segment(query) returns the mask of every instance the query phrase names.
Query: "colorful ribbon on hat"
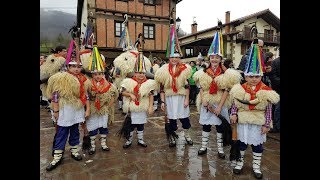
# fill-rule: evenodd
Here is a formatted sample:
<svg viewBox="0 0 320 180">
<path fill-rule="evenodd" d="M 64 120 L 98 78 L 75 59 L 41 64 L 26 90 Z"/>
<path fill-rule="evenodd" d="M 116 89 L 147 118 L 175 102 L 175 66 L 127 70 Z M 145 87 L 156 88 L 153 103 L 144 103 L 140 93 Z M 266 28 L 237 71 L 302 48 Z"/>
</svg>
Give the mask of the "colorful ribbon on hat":
<svg viewBox="0 0 320 180">
<path fill-rule="evenodd" d="M 223 42 L 222 33 L 217 31 L 214 36 L 213 40 L 208 51 L 208 56 L 210 56 L 212 54 L 216 54 L 223 55 L 224 53 L 223 46 Z"/>
<path fill-rule="evenodd" d="M 92 53 L 90 57 L 89 66 L 89 71 L 93 71 L 97 70 L 99 72 L 104 71 L 105 67 L 104 69 L 104 64 L 102 60 L 101 56 L 98 50 L 97 46 L 94 46 Z"/>
<path fill-rule="evenodd" d="M 69 63 L 71 59 L 71 55 L 73 50 L 74 41 L 73 38 L 70 42 L 67 54 L 66 64 L 70 64 Z"/>
<path fill-rule="evenodd" d="M 121 47 L 123 48 L 123 51 L 127 50 L 132 49 L 132 43 L 130 39 L 128 29 L 126 25 L 125 26 L 125 27 L 123 31 L 121 33 L 118 45 L 116 46 Z"/>
<path fill-rule="evenodd" d="M 175 51 L 175 47 L 178 45 L 177 38 L 176 29 L 175 31 L 175 26 L 174 24 L 170 24 L 169 32 L 168 34 L 168 38 L 166 52 L 166 57 L 168 58 L 173 56 Z"/>
<path fill-rule="evenodd" d="M 265 71 L 264 66 L 265 68 L 263 53 L 261 47 L 257 44 L 253 44 L 251 48 L 250 53 L 247 60 L 245 72 L 247 74 L 252 73 L 254 76 L 254 74 L 258 74 L 262 75 Z"/>
</svg>

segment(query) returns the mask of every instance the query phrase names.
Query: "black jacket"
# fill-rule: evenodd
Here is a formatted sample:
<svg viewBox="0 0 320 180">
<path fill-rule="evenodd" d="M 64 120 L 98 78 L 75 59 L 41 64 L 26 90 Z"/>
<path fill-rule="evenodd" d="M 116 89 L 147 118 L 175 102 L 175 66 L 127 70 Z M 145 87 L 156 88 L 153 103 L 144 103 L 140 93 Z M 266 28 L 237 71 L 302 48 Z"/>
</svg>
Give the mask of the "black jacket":
<svg viewBox="0 0 320 180">
<path fill-rule="evenodd" d="M 280 93 L 280 57 L 279 57 L 275 59 L 274 59 L 271 64 L 272 70 L 269 74 L 270 82 L 271 80 L 272 89 L 275 90 L 279 95 Z"/>
<path fill-rule="evenodd" d="M 247 54 L 243 55 L 240 61 L 239 65 L 237 69 L 243 71 L 245 70 L 246 62 L 247 62 L 247 58 L 250 54 L 250 52 L 251 48 L 249 48 L 246 53 Z"/>
</svg>

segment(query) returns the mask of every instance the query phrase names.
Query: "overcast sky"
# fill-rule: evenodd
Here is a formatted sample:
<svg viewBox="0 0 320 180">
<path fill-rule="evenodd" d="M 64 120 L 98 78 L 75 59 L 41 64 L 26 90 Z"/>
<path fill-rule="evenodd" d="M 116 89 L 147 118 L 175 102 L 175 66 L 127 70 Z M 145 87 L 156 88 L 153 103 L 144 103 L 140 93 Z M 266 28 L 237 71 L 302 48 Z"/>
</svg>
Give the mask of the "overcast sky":
<svg viewBox="0 0 320 180">
<path fill-rule="evenodd" d="M 193 21 L 193 17 L 195 16 L 195 19 L 198 25 L 198 31 L 212 27 L 217 25 L 217 19 L 220 19 L 225 24 L 225 12 L 230 11 L 230 21 L 269 8 L 270 11 L 280 18 L 280 0 L 182 0 L 177 6 L 177 15 L 181 20 L 181 24 L 180 28 L 186 32 L 191 34 L 191 25 Z M 40 7 L 45 8 L 64 11 L 69 13 L 76 14 L 77 0 L 40 0 Z"/>
</svg>

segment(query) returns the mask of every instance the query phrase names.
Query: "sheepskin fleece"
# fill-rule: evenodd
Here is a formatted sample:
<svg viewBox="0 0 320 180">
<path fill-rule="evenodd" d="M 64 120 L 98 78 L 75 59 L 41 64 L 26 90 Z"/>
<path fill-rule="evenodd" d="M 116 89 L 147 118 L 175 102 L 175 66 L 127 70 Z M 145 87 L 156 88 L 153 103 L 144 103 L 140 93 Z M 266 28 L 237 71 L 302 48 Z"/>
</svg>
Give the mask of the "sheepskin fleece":
<svg viewBox="0 0 320 180">
<path fill-rule="evenodd" d="M 117 88 L 120 92 L 121 86 L 122 81 L 126 78 L 124 77 L 115 77 L 114 81 L 113 82 L 113 83 Z"/>
<path fill-rule="evenodd" d="M 56 57 L 52 54 L 53 55 L 49 55 L 46 60 L 40 67 L 40 80 L 44 80 L 47 79 L 56 73 L 60 71 L 60 70 L 64 64 L 66 60 L 62 57 Z M 47 83 L 44 83 L 40 85 L 40 88 L 42 92 L 42 94 L 48 98 L 51 96 L 46 96 Z M 54 59 L 54 61 L 53 62 L 50 60 Z"/>
<path fill-rule="evenodd" d="M 68 104 L 77 109 L 83 108 L 83 105 L 79 97 L 80 97 L 80 93 L 79 88 L 80 90 L 80 84 L 77 78 L 70 74 L 66 72 L 58 72 L 49 78 L 48 82 L 48 86 L 46 92 L 47 97 L 52 97 L 50 96 L 54 93 L 52 92 L 58 91 L 59 93 L 59 108 L 61 108 L 66 104 Z"/>
<path fill-rule="evenodd" d="M 150 79 L 143 83 L 142 83 L 140 88 L 139 89 L 139 97 L 140 95 L 139 102 L 139 106 L 135 105 L 135 103 L 128 98 L 124 98 L 123 110 L 126 114 L 128 112 L 129 102 L 130 104 L 130 111 L 133 112 L 144 112 L 148 111 L 149 105 L 149 95 L 150 91 L 155 90 L 153 91 L 158 91 L 159 87 L 156 81 Z M 137 83 L 137 82 L 130 78 L 127 78 L 123 80 L 121 86 L 125 88 L 127 92 L 134 93 L 134 88 L 136 87 Z"/>
<path fill-rule="evenodd" d="M 119 95 L 117 88 L 112 84 L 109 90 L 106 92 L 102 94 L 97 94 L 93 91 L 89 90 L 90 96 L 90 97 L 94 96 L 93 97 L 97 96 L 99 98 L 100 102 L 100 110 L 97 110 L 97 109 L 94 104 L 95 104 L 95 98 L 90 99 L 90 114 L 107 115 L 108 115 L 108 118 L 111 122 L 111 124 L 114 120 L 114 109 L 115 103 L 112 103 L 114 104 L 110 107 L 107 106 L 113 97 L 114 101 L 115 102 Z"/>
<path fill-rule="evenodd" d="M 89 65 L 90 61 L 91 51 L 87 51 L 87 52 L 81 54 L 80 56 L 80 60 L 82 64 L 82 66 L 86 72 L 90 72 L 89 69 Z"/>
<path fill-rule="evenodd" d="M 155 74 L 160 67 L 158 64 L 154 64 L 153 67 L 153 73 Z"/>
<path fill-rule="evenodd" d="M 118 56 L 118 58 L 117 56 L 113 62 L 115 67 L 115 68 L 119 68 L 121 71 L 121 72 L 120 76 L 125 77 L 128 73 L 133 72 L 135 64 L 137 57 L 133 54 L 131 52 L 138 54 L 138 51 L 132 50 L 128 50 L 130 51 L 126 51 Z M 144 55 L 144 58 L 146 69 L 149 73 L 152 66 L 150 60 L 146 57 Z"/>
<path fill-rule="evenodd" d="M 273 90 L 260 90 L 256 93 L 256 97 L 258 102 L 255 106 L 253 110 L 249 110 L 249 105 L 243 104 L 236 100 L 235 98 L 249 101 L 250 99 L 250 94 L 244 91 L 246 90 L 239 84 L 236 84 L 230 91 L 230 96 L 234 101 L 235 104 L 238 109 L 238 122 L 240 123 L 244 123 L 262 125 L 265 123 L 265 110 L 269 102 L 273 104 L 276 104 L 280 99 L 279 94 L 278 94 Z"/>
<path fill-rule="evenodd" d="M 190 65 L 188 64 L 186 64 L 187 68 L 181 72 L 181 73 L 176 79 L 176 86 L 178 90 L 178 92 L 177 93 L 173 92 L 171 85 L 172 83 L 172 78 L 169 72 L 169 65 L 167 64 L 165 64 L 157 70 L 157 71 L 154 78 L 157 82 L 164 85 L 165 96 L 182 95 L 186 95 L 185 84 L 187 83 L 187 79 L 189 79 L 192 75 L 192 70 Z"/>
<path fill-rule="evenodd" d="M 40 67 L 40 80 L 42 80 L 46 79 L 50 77 L 59 71 L 65 63 L 65 58 L 61 57 L 56 57 L 52 54 L 53 55 L 49 55 L 46 60 Z M 52 60 L 52 59 L 54 59 L 53 63 Z"/>
<path fill-rule="evenodd" d="M 219 89 L 228 89 L 230 90 L 235 84 L 239 84 L 242 78 L 241 74 L 236 70 L 232 69 L 227 69 L 224 73 L 218 76 L 214 79 L 217 84 Z"/>
<path fill-rule="evenodd" d="M 236 84 L 240 83 L 241 78 L 241 74 L 237 71 L 232 69 L 228 69 L 224 72 L 226 73 L 221 74 L 215 78 L 214 77 L 214 81 L 217 83 L 218 89 L 218 90 L 216 94 L 209 94 L 209 92 L 210 86 L 212 82 L 212 79 L 208 74 L 201 70 L 197 71 L 193 76 L 193 78 L 197 84 L 199 84 L 203 90 L 203 99 L 207 100 L 210 104 L 219 104 L 220 101 L 223 93 L 222 89 L 230 89 Z M 200 94 L 198 94 L 196 102 L 196 105 L 199 112 L 200 112 L 200 108 L 202 103 L 202 101 L 200 97 Z M 224 104 L 225 107 L 230 108 L 232 103 L 231 100 L 230 96 L 228 95 L 226 100 Z"/>
</svg>

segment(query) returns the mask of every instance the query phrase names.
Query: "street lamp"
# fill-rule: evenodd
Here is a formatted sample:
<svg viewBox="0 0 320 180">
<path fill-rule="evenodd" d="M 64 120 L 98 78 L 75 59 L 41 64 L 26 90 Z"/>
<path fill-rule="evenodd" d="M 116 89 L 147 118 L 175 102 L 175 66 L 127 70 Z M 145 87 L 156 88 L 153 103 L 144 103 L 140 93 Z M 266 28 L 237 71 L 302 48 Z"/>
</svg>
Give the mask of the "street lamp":
<svg viewBox="0 0 320 180">
<path fill-rule="evenodd" d="M 178 17 L 176 20 L 177 32 L 178 33 L 180 27 L 181 21 L 182 20 Z"/>
</svg>

